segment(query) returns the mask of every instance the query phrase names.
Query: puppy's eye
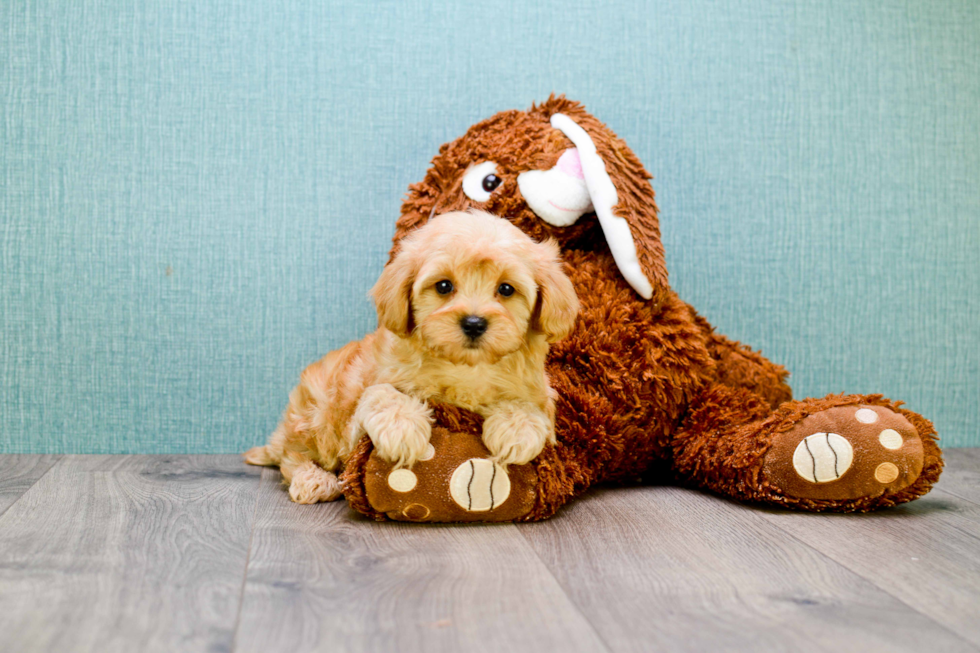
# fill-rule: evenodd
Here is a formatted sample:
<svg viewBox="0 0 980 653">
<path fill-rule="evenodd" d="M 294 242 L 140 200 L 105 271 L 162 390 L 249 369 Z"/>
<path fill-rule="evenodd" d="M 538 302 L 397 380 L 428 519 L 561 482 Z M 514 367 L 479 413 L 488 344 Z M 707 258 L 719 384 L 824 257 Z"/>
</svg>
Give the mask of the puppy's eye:
<svg viewBox="0 0 980 653">
<path fill-rule="evenodd" d="M 514 287 L 507 283 L 503 283 L 498 287 L 497 292 L 500 295 L 504 297 L 509 297 L 513 295 L 515 291 Z"/>
<path fill-rule="evenodd" d="M 502 183 L 502 179 L 491 173 L 485 177 L 482 182 L 482 187 L 486 192 L 491 193 Z"/>
<path fill-rule="evenodd" d="M 472 166 L 464 174 L 462 185 L 465 195 L 472 200 L 483 203 L 489 200 L 492 192 L 500 186 L 503 180 L 497 174 L 497 164 L 492 161 L 485 161 Z"/>
<path fill-rule="evenodd" d="M 452 292 L 454 288 L 452 283 L 448 280 L 441 280 L 435 284 L 435 288 L 438 294 L 442 295 L 446 295 Z"/>
</svg>

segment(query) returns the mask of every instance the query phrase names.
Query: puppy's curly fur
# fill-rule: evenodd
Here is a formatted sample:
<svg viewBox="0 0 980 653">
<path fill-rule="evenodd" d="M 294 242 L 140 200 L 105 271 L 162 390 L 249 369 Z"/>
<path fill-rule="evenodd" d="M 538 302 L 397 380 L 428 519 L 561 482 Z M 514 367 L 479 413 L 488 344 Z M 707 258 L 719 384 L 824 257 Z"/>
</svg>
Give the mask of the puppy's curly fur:
<svg viewBox="0 0 980 653">
<path fill-rule="evenodd" d="M 479 211 L 448 213 L 430 221 L 403 241 L 399 254 L 390 262 L 372 290 L 379 317 L 378 331 L 335 351 L 306 368 L 291 396 L 283 418 L 267 445 L 246 452 L 246 463 L 279 466 L 293 500 L 302 504 L 338 499 L 341 490 L 334 472 L 342 467 L 361 435 L 368 434 L 379 456 L 406 468 L 428 455 L 432 419 L 427 401 L 437 400 L 476 412 L 484 417 L 483 440 L 495 460 L 503 465 L 527 463 L 554 439 L 554 397 L 544 368 L 549 343 L 563 338 L 573 328 L 579 305 L 574 288 L 564 273 L 555 242 L 537 243 L 507 221 Z"/>
</svg>

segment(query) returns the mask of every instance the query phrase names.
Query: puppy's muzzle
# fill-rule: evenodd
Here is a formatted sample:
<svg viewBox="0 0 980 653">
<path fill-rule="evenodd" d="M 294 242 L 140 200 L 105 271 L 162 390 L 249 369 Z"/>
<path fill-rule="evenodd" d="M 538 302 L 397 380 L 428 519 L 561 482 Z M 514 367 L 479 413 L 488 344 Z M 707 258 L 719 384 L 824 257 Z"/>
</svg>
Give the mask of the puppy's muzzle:
<svg viewBox="0 0 980 653">
<path fill-rule="evenodd" d="M 460 324 L 462 330 L 467 337 L 471 340 L 475 340 L 486 332 L 488 325 L 488 321 L 482 317 L 474 315 L 470 315 L 461 319 Z"/>
</svg>

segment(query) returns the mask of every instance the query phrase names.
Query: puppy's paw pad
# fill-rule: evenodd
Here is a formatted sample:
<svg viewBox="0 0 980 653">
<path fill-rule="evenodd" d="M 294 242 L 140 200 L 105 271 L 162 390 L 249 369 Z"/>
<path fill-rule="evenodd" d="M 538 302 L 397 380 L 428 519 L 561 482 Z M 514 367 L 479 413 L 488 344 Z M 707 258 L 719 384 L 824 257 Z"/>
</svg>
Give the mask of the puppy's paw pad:
<svg viewBox="0 0 980 653">
<path fill-rule="evenodd" d="M 919 477 L 923 467 L 923 444 L 916 429 L 903 415 L 884 406 L 851 405 L 830 408 L 806 417 L 789 430 L 775 435 L 764 464 L 766 474 L 772 484 L 780 488 L 788 495 L 806 499 L 851 500 L 897 492 L 910 485 Z"/>
</svg>

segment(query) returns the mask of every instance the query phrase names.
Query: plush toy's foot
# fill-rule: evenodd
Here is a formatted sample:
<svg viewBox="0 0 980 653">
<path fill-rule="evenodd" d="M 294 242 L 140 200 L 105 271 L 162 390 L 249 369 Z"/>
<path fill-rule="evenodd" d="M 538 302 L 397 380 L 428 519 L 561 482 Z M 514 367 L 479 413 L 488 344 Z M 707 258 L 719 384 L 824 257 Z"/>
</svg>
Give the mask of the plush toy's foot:
<svg viewBox="0 0 980 653">
<path fill-rule="evenodd" d="M 379 518 L 383 516 L 394 520 L 422 522 L 513 521 L 529 515 L 535 505 L 537 475 L 532 465 L 512 465 L 505 469 L 489 459 L 490 454 L 478 436 L 466 433 L 457 433 L 438 427 L 433 429 L 428 453 L 410 469 L 398 469 L 372 451 L 359 471 L 349 464 L 345 476 L 345 492 L 355 508 Z M 360 475 L 363 485 L 354 489 Z M 367 511 L 358 501 L 369 506 Z"/>
<path fill-rule="evenodd" d="M 942 466 L 930 424 L 916 414 L 889 405 L 878 397 L 870 397 L 871 402 L 832 406 L 812 413 L 796 422 L 784 422 L 772 435 L 771 445 L 764 457 L 762 475 L 766 484 L 790 501 L 803 502 L 808 509 L 866 510 L 908 501 L 926 493 L 938 476 Z M 921 423 L 922 433 L 910 419 Z"/>
<path fill-rule="evenodd" d="M 944 466 L 933 425 L 925 418 L 880 395 L 838 395 L 785 402 L 772 412 L 764 399 L 744 390 L 719 387 L 707 389 L 675 438 L 674 472 L 684 481 L 738 500 L 766 503 L 800 510 L 849 512 L 873 510 L 907 502 L 926 494 L 938 479 Z"/>
</svg>

